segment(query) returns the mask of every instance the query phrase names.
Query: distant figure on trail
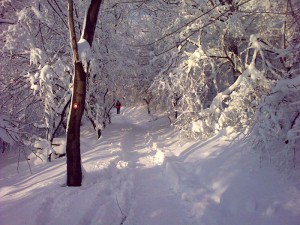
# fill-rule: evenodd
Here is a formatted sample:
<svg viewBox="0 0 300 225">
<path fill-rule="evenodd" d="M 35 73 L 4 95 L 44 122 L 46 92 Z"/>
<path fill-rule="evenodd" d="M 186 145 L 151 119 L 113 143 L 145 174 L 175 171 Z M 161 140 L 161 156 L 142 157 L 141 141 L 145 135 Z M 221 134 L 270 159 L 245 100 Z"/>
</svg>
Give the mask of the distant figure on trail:
<svg viewBox="0 0 300 225">
<path fill-rule="evenodd" d="M 120 113 L 121 104 L 119 100 L 117 100 L 115 108 L 116 106 L 117 110 L 117 114 L 121 114 Z"/>
</svg>

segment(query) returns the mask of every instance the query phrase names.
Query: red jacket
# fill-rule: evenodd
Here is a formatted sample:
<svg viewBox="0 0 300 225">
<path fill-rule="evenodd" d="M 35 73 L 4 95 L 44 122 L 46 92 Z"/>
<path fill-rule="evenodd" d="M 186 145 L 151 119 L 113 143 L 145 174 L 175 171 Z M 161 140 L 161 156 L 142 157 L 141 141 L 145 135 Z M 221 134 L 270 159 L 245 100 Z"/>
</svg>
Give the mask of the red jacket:
<svg viewBox="0 0 300 225">
<path fill-rule="evenodd" d="M 119 102 L 116 103 L 116 108 L 121 108 L 121 103 Z"/>
</svg>

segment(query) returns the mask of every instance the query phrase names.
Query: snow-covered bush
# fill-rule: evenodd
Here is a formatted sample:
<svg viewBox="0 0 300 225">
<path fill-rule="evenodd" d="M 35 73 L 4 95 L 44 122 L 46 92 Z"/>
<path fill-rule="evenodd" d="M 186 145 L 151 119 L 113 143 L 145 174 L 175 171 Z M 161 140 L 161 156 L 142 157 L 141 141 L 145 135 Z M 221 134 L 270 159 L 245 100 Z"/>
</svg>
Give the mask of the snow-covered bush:
<svg viewBox="0 0 300 225">
<path fill-rule="evenodd" d="M 32 143 L 34 144 L 30 147 L 33 148 L 32 151 L 28 156 L 27 159 L 30 160 L 30 164 L 33 165 L 41 164 L 52 160 L 50 159 L 55 159 L 64 156 L 66 152 L 66 142 L 65 138 L 55 138 L 52 144 L 46 139 L 38 138 Z"/>
<path fill-rule="evenodd" d="M 273 82 L 274 76 L 270 75 L 270 70 L 267 65 L 269 61 L 264 56 L 264 48 L 268 48 L 259 39 L 258 35 L 251 35 L 248 48 L 245 49 L 244 69 L 241 68 L 241 74 L 237 73 L 237 78 L 233 79 L 231 74 L 219 74 L 223 71 L 215 71 L 219 62 L 209 57 L 208 51 L 204 51 L 201 45 L 192 53 L 185 53 L 179 64 L 171 70 L 168 70 L 168 74 L 162 73 L 157 79 L 153 86 L 157 89 L 160 97 L 165 100 L 169 112 L 173 112 L 178 111 L 179 115 L 174 122 L 175 126 L 182 130 L 187 132 L 196 137 L 206 138 L 229 126 L 235 127 L 239 133 L 254 123 L 254 118 L 256 107 L 259 102 L 262 95 L 268 92 Z M 222 84 L 218 84 L 218 76 L 228 76 L 227 81 Z M 177 104 L 174 104 L 175 94 L 178 99 Z M 255 63 L 260 60 L 260 63 Z"/>
<path fill-rule="evenodd" d="M 36 73 L 32 74 L 28 73 L 28 79 L 30 82 L 32 91 L 37 97 L 42 102 L 44 107 L 43 112 L 43 116 L 42 120 L 34 124 L 38 127 L 44 127 L 46 130 L 46 138 L 51 142 L 59 126 L 63 123 L 66 116 L 66 110 L 69 104 L 71 96 L 71 93 L 69 89 L 71 77 L 70 73 L 71 69 L 68 65 L 68 59 L 63 57 L 54 62 L 52 65 L 39 65 L 40 69 Z"/>
<path fill-rule="evenodd" d="M 296 165 L 297 159 L 299 160 L 300 132 L 300 75 L 291 79 L 285 79 L 278 81 L 276 85 L 272 90 L 271 94 L 267 96 L 263 96 L 260 104 L 259 104 L 256 116 L 256 124 L 253 129 L 253 133 L 251 138 L 255 149 L 259 150 L 263 159 L 268 159 L 278 166 L 279 168 L 284 169 L 289 168 Z"/>
</svg>

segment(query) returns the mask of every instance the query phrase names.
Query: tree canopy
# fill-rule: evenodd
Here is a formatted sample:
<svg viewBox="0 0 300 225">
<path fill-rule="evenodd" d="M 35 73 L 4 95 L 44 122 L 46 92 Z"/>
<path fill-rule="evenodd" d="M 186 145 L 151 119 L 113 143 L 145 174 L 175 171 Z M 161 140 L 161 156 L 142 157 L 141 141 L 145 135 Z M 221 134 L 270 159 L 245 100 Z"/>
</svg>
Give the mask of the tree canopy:
<svg viewBox="0 0 300 225">
<path fill-rule="evenodd" d="M 87 83 L 84 115 L 99 134 L 110 121 L 111 111 L 117 99 L 121 99 L 126 105 L 143 104 L 147 103 L 150 113 L 159 112 L 169 117 L 172 124 L 179 130 L 192 137 L 206 139 L 225 129 L 234 131 L 249 139 L 264 156 L 272 153 L 280 164 L 290 164 L 299 148 L 300 134 L 300 82 L 299 78 L 300 22 L 300 3 L 296 0 L 269 0 L 265 1 L 251 0 L 159 0 L 103 1 L 93 37 L 93 44 L 90 51 L 85 51 L 84 43 L 78 40 L 79 54 L 84 63 L 84 67 L 87 74 Z M 5 0 L 0 3 L 1 54 L 0 85 L 1 95 L 0 138 L 5 143 L 30 146 L 38 139 L 46 139 L 50 144 L 55 137 L 65 132 L 68 110 L 70 106 L 73 73 L 71 44 L 69 40 L 67 1 L 59 0 Z M 82 35 L 88 0 L 74 0 L 74 29 L 78 38 Z"/>
</svg>

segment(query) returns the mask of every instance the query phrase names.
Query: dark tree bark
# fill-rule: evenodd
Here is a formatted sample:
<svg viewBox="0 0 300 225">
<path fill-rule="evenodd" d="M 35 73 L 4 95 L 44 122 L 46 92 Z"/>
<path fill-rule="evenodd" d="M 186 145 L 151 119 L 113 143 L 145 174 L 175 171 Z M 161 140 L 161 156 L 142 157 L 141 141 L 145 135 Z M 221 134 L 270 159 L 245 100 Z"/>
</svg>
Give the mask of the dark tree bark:
<svg viewBox="0 0 300 225">
<path fill-rule="evenodd" d="M 67 143 L 66 147 L 67 161 L 67 186 L 81 186 L 82 180 L 81 160 L 80 145 L 80 126 L 82 117 L 84 110 L 85 101 L 86 93 L 86 83 L 87 75 L 84 70 L 82 62 L 79 59 L 77 43 L 73 15 L 73 0 L 68 0 L 69 21 L 69 25 L 70 37 L 72 46 L 74 62 L 75 74 L 73 80 L 73 87 L 71 104 L 70 108 L 67 132 Z M 84 28 L 82 37 L 92 46 L 93 36 L 94 36 L 97 19 L 98 14 L 102 0 L 92 0 L 87 13 L 86 18 L 86 24 Z"/>
<path fill-rule="evenodd" d="M 178 94 L 175 94 L 174 99 L 173 105 L 175 110 L 175 119 L 179 118 L 178 117 L 178 113 L 177 109 L 178 103 L 181 97 L 182 96 L 178 96 Z"/>
<path fill-rule="evenodd" d="M 68 124 L 66 152 L 67 156 L 67 186 L 81 186 L 82 177 L 81 164 L 80 141 L 80 127 L 82 115 L 83 115 L 85 99 L 86 91 L 86 74 L 84 70 L 81 62 L 75 62 L 75 76 L 73 90 L 72 102 Z"/>
<path fill-rule="evenodd" d="M 151 96 L 147 96 L 149 97 L 142 99 L 146 102 L 147 106 L 147 111 L 149 115 L 151 114 L 150 107 L 150 103 L 153 97 Z"/>
<path fill-rule="evenodd" d="M 82 36 L 83 39 L 87 40 L 91 47 L 92 46 L 95 30 L 97 22 L 97 19 L 101 3 L 102 3 L 102 0 L 92 0 L 87 12 L 86 19 L 86 25 L 84 28 L 84 30 Z"/>
</svg>

